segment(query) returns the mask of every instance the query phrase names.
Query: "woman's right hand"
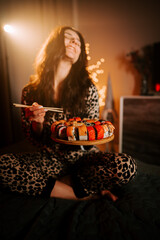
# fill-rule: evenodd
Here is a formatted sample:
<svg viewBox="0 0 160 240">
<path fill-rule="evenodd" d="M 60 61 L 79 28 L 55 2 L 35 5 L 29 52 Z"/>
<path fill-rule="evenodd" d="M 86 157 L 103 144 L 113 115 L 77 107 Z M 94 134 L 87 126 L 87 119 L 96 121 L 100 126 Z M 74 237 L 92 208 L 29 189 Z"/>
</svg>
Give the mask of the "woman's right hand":
<svg viewBox="0 0 160 240">
<path fill-rule="evenodd" d="M 33 131 L 38 135 L 36 136 L 40 136 L 43 130 L 43 125 L 44 119 L 46 112 L 44 108 L 42 108 L 44 107 L 38 104 L 39 103 L 34 102 L 31 107 L 27 107 L 25 110 L 25 117 L 29 119 L 32 123 L 32 127 Z"/>
<path fill-rule="evenodd" d="M 29 119 L 29 120 L 33 122 L 33 121 L 41 124 L 44 122 L 44 118 L 46 113 L 45 108 L 44 110 L 43 106 L 39 105 L 38 103 L 34 102 L 31 107 L 27 107 L 25 110 L 25 117 Z"/>
</svg>

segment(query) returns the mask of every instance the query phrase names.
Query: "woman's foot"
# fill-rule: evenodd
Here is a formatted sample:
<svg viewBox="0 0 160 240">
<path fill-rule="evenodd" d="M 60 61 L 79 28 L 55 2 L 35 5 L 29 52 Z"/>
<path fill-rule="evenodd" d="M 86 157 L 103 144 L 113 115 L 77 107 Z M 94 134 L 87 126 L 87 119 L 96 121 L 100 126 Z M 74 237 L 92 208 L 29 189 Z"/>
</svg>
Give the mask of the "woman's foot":
<svg viewBox="0 0 160 240">
<path fill-rule="evenodd" d="M 73 189 L 70 185 L 63 182 L 57 180 L 53 189 L 52 190 L 50 197 L 54 197 L 66 199 L 78 200 L 80 201 L 85 200 L 96 199 L 100 197 L 101 196 L 94 194 L 96 195 L 92 195 L 85 197 L 81 198 L 77 198 L 73 190 Z M 114 202 L 119 198 L 108 190 L 102 190 L 101 193 L 102 196 L 107 196 Z"/>
<path fill-rule="evenodd" d="M 114 202 L 119 198 L 108 190 L 102 190 L 101 193 L 102 196 L 105 196 L 106 195 Z"/>
<path fill-rule="evenodd" d="M 100 197 L 97 195 L 92 195 L 81 198 L 77 198 L 74 192 L 72 187 L 70 186 L 69 182 L 66 181 L 62 182 L 57 180 L 55 183 L 54 187 L 51 192 L 50 197 L 52 197 L 66 199 L 81 201 L 85 200 L 96 199 Z"/>
<path fill-rule="evenodd" d="M 54 187 L 51 192 L 50 197 L 53 197 L 65 199 L 78 200 L 78 199 L 75 194 L 71 186 L 69 186 L 69 185 L 57 180 L 55 183 Z"/>
</svg>

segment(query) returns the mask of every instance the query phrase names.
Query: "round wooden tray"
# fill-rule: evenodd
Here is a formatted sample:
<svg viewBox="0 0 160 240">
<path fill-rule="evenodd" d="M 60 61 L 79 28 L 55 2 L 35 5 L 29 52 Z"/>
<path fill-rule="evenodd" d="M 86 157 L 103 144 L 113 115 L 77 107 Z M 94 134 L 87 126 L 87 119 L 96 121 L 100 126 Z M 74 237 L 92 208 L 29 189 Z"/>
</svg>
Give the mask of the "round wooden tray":
<svg viewBox="0 0 160 240">
<path fill-rule="evenodd" d="M 103 139 L 91 141 L 82 141 L 76 140 L 78 141 L 72 141 L 64 140 L 56 138 L 53 136 L 51 136 L 52 140 L 54 140 L 56 142 L 69 145 L 97 145 L 106 143 L 112 141 L 114 139 L 114 135 L 111 136 Z"/>
</svg>

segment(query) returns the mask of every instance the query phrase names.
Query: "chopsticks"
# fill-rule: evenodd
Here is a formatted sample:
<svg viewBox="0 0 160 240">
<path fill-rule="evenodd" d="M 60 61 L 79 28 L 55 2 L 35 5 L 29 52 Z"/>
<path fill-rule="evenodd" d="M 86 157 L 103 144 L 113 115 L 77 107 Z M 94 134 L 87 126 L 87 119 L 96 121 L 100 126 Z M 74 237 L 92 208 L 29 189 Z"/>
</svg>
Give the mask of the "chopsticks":
<svg viewBox="0 0 160 240">
<path fill-rule="evenodd" d="M 59 112 L 63 113 L 61 112 L 63 112 L 63 108 L 47 107 L 42 107 L 48 111 Z M 32 107 L 29 105 L 27 105 L 14 103 L 12 104 L 16 107 L 26 108 L 27 107 Z"/>
</svg>

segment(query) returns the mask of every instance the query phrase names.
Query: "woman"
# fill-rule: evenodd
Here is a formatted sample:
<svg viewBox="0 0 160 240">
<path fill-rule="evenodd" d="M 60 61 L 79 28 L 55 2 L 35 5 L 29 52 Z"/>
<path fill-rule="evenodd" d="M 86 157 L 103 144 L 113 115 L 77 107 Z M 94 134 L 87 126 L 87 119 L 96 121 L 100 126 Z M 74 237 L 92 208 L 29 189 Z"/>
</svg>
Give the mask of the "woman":
<svg viewBox="0 0 160 240">
<path fill-rule="evenodd" d="M 86 199 L 85 197 L 94 196 L 99 193 L 109 195 L 113 201 L 117 199 L 110 191 L 116 186 L 120 186 L 130 181 L 136 172 L 136 166 L 133 159 L 125 154 L 107 153 L 102 153 L 97 147 L 93 146 L 82 150 L 80 147 L 71 146 L 55 143 L 51 138 L 51 126 L 54 120 L 62 118 L 77 116 L 91 118 L 99 118 L 99 112 L 98 93 L 96 88 L 89 76 L 87 69 L 87 60 L 84 40 L 81 34 L 71 27 L 60 27 L 51 33 L 49 37 L 43 46 L 36 60 L 35 69 L 35 73 L 31 78 L 28 84 L 24 88 L 22 92 L 22 103 L 27 104 L 32 106 L 22 110 L 22 125 L 27 138 L 39 147 L 41 151 L 34 153 L 5 155 L 1 157 L 1 181 L 3 186 L 7 187 L 12 191 L 16 191 L 30 195 L 39 196 L 47 196 L 74 199 Z M 44 106 L 62 107 L 64 110 L 64 114 L 50 112 L 46 112 Z M 62 178 L 67 175 L 71 175 L 71 185 L 63 183 Z"/>
</svg>

